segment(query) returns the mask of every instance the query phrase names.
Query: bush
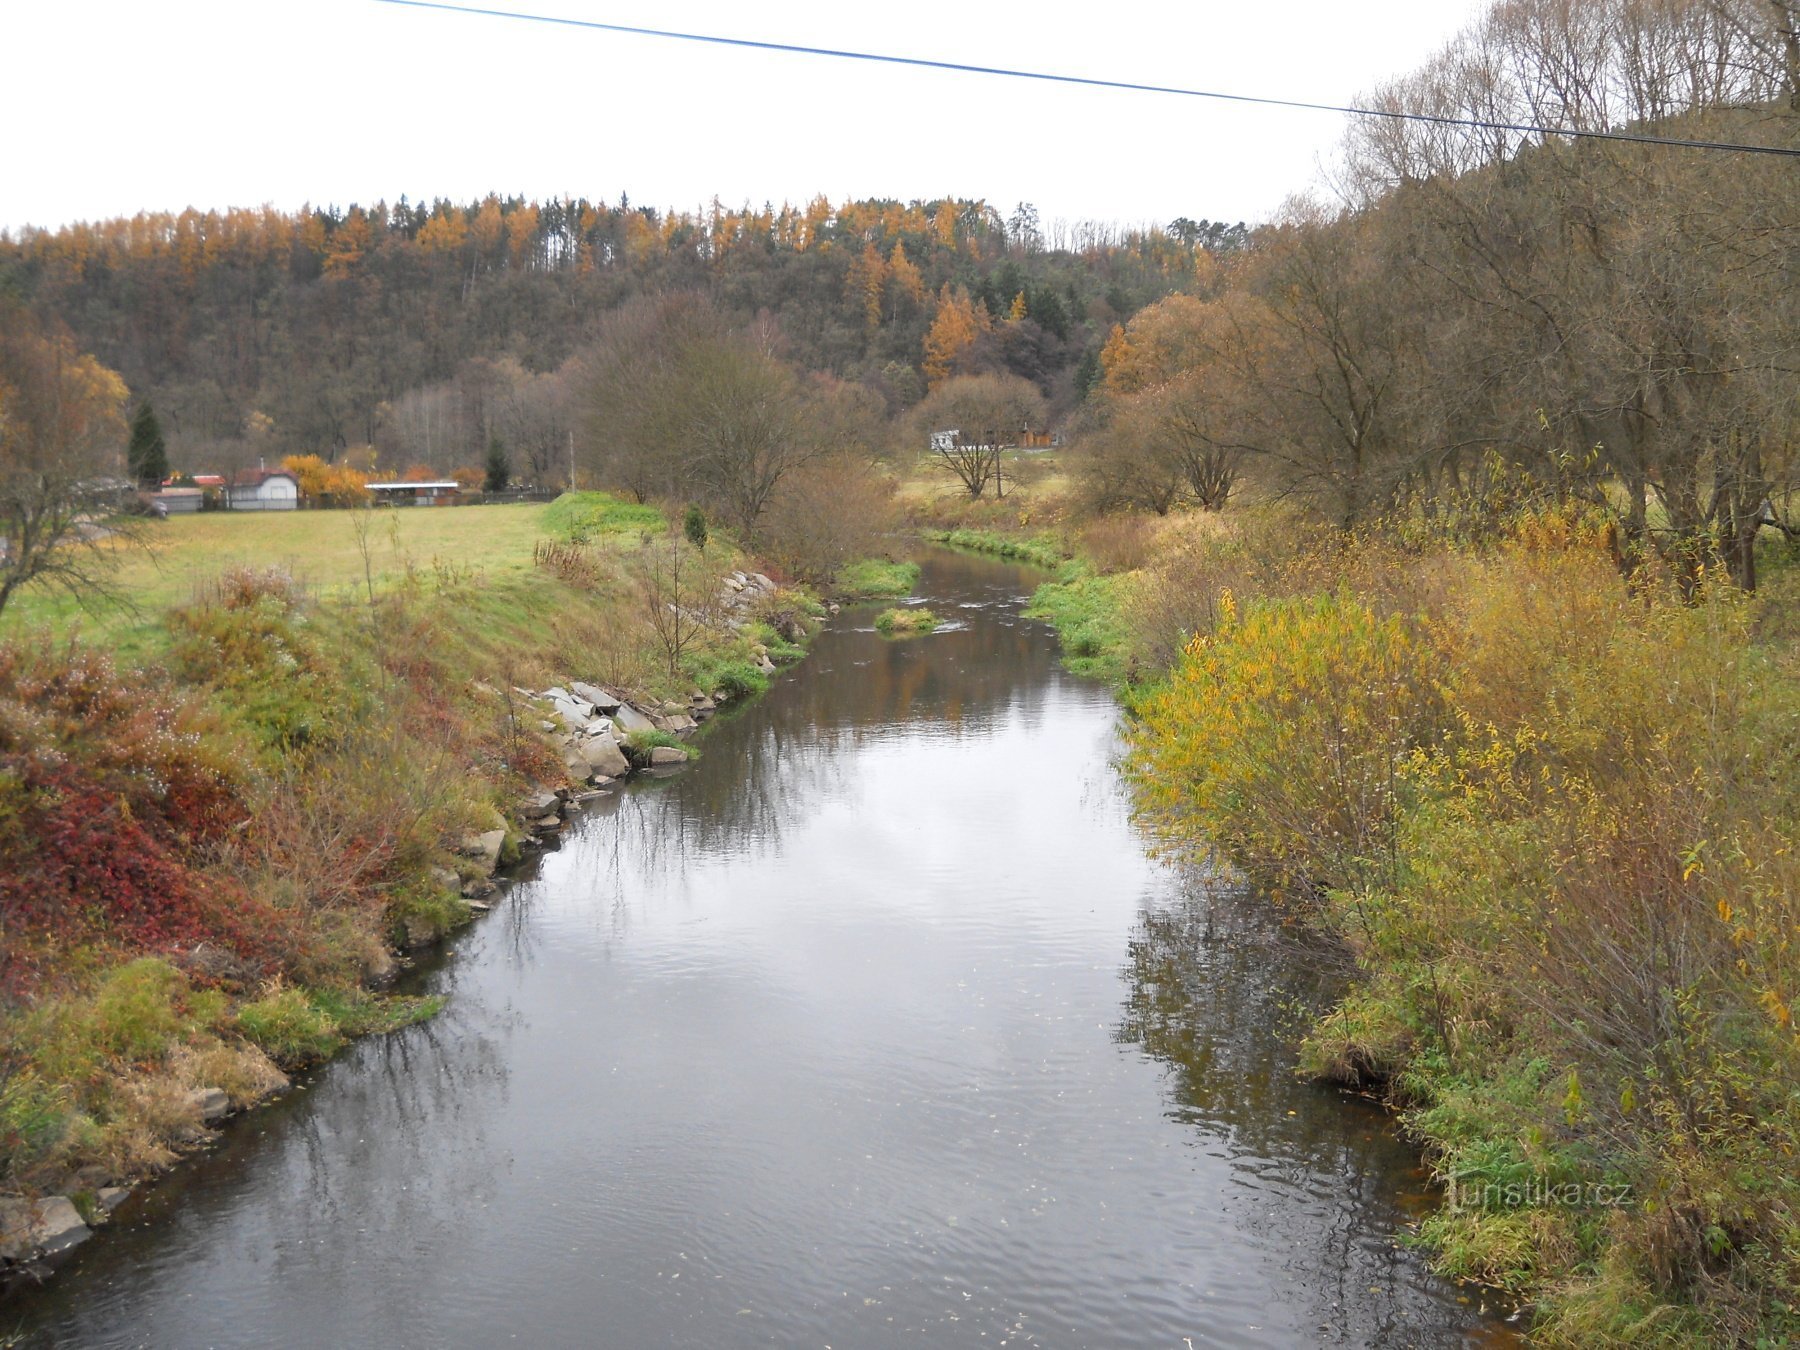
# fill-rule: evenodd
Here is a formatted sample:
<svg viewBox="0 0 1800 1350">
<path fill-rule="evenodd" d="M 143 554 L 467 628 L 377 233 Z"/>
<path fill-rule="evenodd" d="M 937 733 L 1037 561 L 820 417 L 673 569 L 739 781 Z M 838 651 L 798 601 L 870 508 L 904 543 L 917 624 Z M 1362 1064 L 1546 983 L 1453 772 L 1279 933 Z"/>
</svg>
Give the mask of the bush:
<svg viewBox="0 0 1800 1350">
<path fill-rule="evenodd" d="M 1400 756 L 1430 734 L 1435 719 L 1434 658 L 1399 620 L 1380 620 L 1365 604 L 1341 594 L 1304 600 L 1251 602 L 1240 617 L 1228 597 L 1215 632 L 1195 638 L 1163 687 L 1142 702 L 1131 740 L 1138 757 L 1132 768 L 1146 811 L 1178 837 L 1195 839 L 1270 883 L 1313 890 L 1356 885 L 1370 862 L 1388 857 L 1397 816 Z"/>
</svg>

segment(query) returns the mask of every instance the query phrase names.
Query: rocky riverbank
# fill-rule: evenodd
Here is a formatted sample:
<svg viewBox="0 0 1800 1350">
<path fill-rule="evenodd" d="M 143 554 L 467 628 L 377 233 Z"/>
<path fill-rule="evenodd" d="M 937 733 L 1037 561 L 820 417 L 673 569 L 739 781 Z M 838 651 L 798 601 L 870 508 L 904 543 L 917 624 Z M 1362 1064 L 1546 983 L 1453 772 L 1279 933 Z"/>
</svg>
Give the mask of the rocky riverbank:
<svg viewBox="0 0 1800 1350">
<path fill-rule="evenodd" d="M 398 1028 L 433 1012 L 440 1001 L 316 994 L 276 979 L 259 987 L 229 951 L 204 942 L 120 968 L 118 1007 L 106 1003 L 108 984 L 83 1013 L 115 1040 L 119 1015 L 165 1021 L 162 1048 L 118 1069 L 121 1085 L 156 1135 L 133 1164 L 81 1158 L 63 1166 L 41 1165 L 0 1195 L 0 1285 L 41 1279 L 122 1208 L 128 1217 L 133 1188 L 183 1155 L 205 1148 L 226 1120 L 289 1089 L 287 1070 L 329 1057 L 349 1036 Z M 765 687 L 781 661 L 798 660 L 823 614 L 818 605 L 761 574 L 739 570 L 725 574 L 703 617 L 708 632 L 733 655 L 714 680 L 701 664 L 692 687 L 675 697 L 567 676 L 536 688 L 473 677 L 466 686 L 471 704 L 503 719 L 513 744 L 537 747 L 506 762 L 539 765 L 521 784 L 517 776 L 491 827 L 454 836 L 411 876 L 395 875 L 387 886 L 427 897 L 426 903 L 392 907 L 391 948 L 373 947 L 364 958 L 364 982 L 377 989 L 389 982 L 407 958 L 396 953 L 426 948 L 455 927 L 491 912 L 504 898 L 507 869 L 535 848 L 547 846 L 583 807 L 633 775 L 677 773 L 700 752 L 692 739 L 722 708 Z M 17 1077 L 0 1081 L 0 1094 L 36 1085 Z"/>
</svg>

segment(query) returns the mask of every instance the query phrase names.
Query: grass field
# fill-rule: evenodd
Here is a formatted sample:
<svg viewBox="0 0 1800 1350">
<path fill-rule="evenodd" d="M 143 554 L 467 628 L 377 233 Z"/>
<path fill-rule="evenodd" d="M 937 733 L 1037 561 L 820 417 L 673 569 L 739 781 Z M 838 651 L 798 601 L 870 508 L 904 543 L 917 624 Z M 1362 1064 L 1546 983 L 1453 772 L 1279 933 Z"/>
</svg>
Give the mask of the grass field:
<svg viewBox="0 0 1800 1350">
<path fill-rule="evenodd" d="M 146 527 L 146 545 L 118 548 L 114 581 L 131 604 L 100 603 L 85 610 L 66 594 L 30 589 L 12 602 L 0 620 L 0 638 L 45 628 L 58 637 L 75 630 L 130 660 L 153 656 L 165 640 L 161 612 L 199 597 L 227 568 L 281 566 L 315 596 L 330 597 L 365 586 L 365 560 L 356 532 L 356 514 L 348 511 L 301 511 L 272 513 L 211 513 L 175 517 Z M 427 574 L 446 569 L 496 575 L 531 571 L 534 542 L 547 533 L 545 504 L 520 504 L 438 509 L 376 510 L 368 521 L 368 570 L 378 590 L 400 584 L 410 571 Z"/>
</svg>

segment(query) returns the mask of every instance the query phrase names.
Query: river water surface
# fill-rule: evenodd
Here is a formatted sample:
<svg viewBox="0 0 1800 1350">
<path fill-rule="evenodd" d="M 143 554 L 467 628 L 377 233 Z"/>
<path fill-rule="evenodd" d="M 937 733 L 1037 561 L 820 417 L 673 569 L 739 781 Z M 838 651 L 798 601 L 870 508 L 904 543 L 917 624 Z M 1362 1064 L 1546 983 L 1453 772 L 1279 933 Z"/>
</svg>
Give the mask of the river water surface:
<svg viewBox="0 0 1800 1350">
<path fill-rule="evenodd" d="M 696 766 L 596 803 L 423 982 L 452 996 L 435 1022 L 359 1044 L 283 1102 L 234 1123 L 217 1149 L 138 1198 L 43 1291 L 0 1308 L 0 1331 L 57 1346 L 1108 1346 L 1454 1345 L 1510 1339 L 1393 1240 L 1423 1200 L 1417 1166 L 1378 1113 L 1294 1079 L 1281 1025 L 1290 1001 L 1317 992 L 1305 956 L 1274 940 L 1260 909 L 1147 860 L 1114 768 L 1116 710 L 1106 690 L 1061 671 L 1051 633 L 1018 613 L 1036 578 L 1010 566 L 938 553 L 927 560 L 920 592 L 951 628 L 897 643 L 873 634 L 868 611 L 845 613 L 766 699 L 711 727 Z"/>
</svg>

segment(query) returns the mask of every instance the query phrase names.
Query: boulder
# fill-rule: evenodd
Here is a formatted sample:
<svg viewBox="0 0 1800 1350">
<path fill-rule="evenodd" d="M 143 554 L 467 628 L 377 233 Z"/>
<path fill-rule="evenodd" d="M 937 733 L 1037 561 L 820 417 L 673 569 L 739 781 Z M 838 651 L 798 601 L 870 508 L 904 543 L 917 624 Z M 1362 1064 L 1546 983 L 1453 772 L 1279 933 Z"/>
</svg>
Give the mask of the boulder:
<svg viewBox="0 0 1800 1350">
<path fill-rule="evenodd" d="M 766 675 L 773 675 L 777 673 L 777 668 L 765 653 L 760 659 L 758 663 L 758 669 Z"/>
<path fill-rule="evenodd" d="M 650 761 L 652 768 L 686 763 L 689 759 L 689 752 L 683 749 L 664 746 L 656 746 L 651 750 Z"/>
<path fill-rule="evenodd" d="M 558 686 L 543 691 L 541 695 L 532 695 L 538 697 L 554 701 L 570 701 L 573 697 L 570 691 Z"/>
<path fill-rule="evenodd" d="M 92 1234 L 72 1201 L 63 1195 L 36 1200 L 13 1198 L 0 1200 L 0 1259 L 17 1262 L 58 1255 L 86 1240 Z"/>
<path fill-rule="evenodd" d="M 505 840 L 505 829 L 496 829 L 466 838 L 463 842 L 461 852 L 466 856 L 473 858 L 489 873 L 496 869 Z"/>
<path fill-rule="evenodd" d="M 759 573 L 755 573 L 750 575 L 757 588 L 772 595 L 777 588 L 775 583 L 766 575 Z"/>
<path fill-rule="evenodd" d="M 464 882 L 460 893 L 464 899 L 477 900 L 489 895 L 494 894 L 497 889 L 495 883 L 484 877 L 473 877 Z"/>
<path fill-rule="evenodd" d="M 622 704 L 614 715 L 614 720 L 621 731 L 627 734 L 635 732 L 655 730 L 654 725 L 646 715 L 629 704 Z"/>
<path fill-rule="evenodd" d="M 589 775 L 621 776 L 629 771 L 628 761 L 616 741 L 610 736 L 596 736 L 587 740 L 581 748 L 582 759 Z"/>
<path fill-rule="evenodd" d="M 199 1113 L 204 1122 L 213 1123 L 226 1117 L 231 1109 L 229 1097 L 223 1090 L 215 1087 L 202 1087 L 188 1093 L 188 1101 Z"/>
<path fill-rule="evenodd" d="M 580 682 L 571 682 L 571 690 L 579 698 L 593 705 L 599 712 L 609 714 L 617 709 L 622 701 L 617 695 L 599 687 Z"/>
<path fill-rule="evenodd" d="M 559 809 L 560 799 L 557 794 L 548 790 L 541 790 L 523 799 L 519 806 L 520 816 L 533 819 L 554 813 Z"/>
<path fill-rule="evenodd" d="M 582 731 L 597 714 L 593 706 L 585 701 L 571 700 L 557 700 L 554 706 L 556 714 L 567 730 L 574 732 Z"/>
<path fill-rule="evenodd" d="M 532 828 L 535 833 L 545 834 L 558 832 L 563 824 L 560 815 L 552 813 L 531 821 Z"/>
<path fill-rule="evenodd" d="M 675 714 L 664 719 L 668 730 L 677 735 L 684 735 L 692 732 L 699 725 L 694 718 L 685 714 Z"/>
</svg>

